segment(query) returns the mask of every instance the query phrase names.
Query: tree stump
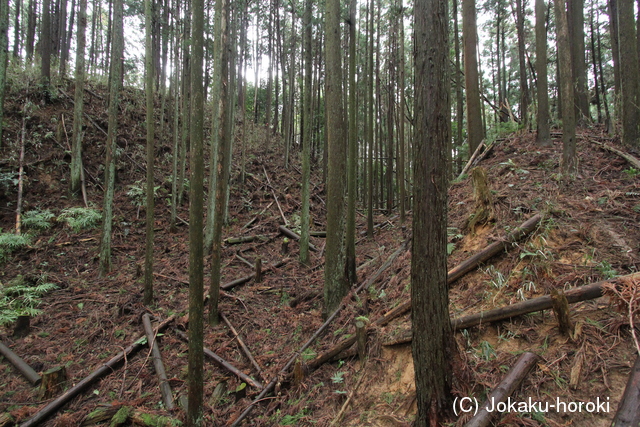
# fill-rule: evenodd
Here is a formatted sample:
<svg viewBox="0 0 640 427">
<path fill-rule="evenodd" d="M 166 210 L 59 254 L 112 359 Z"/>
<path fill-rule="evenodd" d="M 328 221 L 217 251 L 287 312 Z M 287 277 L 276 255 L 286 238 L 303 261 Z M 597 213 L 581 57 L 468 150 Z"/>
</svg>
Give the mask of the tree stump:
<svg viewBox="0 0 640 427">
<path fill-rule="evenodd" d="M 468 228 L 474 235 L 476 227 L 487 223 L 494 220 L 494 208 L 493 210 L 494 201 L 488 184 L 488 180 L 486 170 L 481 167 L 472 168 L 472 180 L 475 205 L 474 211 L 468 220 Z"/>
<path fill-rule="evenodd" d="M 263 275 L 262 270 L 262 263 L 261 258 L 257 258 L 255 262 L 255 279 L 254 279 L 256 283 L 261 283 Z"/>
<path fill-rule="evenodd" d="M 556 316 L 559 325 L 559 329 L 560 333 L 566 336 L 571 336 L 573 333 L 573 325 L 570 319 L 570 314 L 568 302 L 566 296 L 562 290 L 559 291 L 554 288 L 551 292 L 551 298 L 554 312 Z"/>
<path fill-rule="evenodd" d="M 53 368 L 43 373 L 39 393 L 39 398 L 42 400 L 46 400 L 58 395 L 63 391 L 63 386 L 67 379 L 66 367 L 60 365 L 59 367 Z"/>
<path fill-rule="evenodd" d="M 16 338 L 23 338 L 27 336 L 30 332 L 30 316 L 19 316 L 16 321 L 14 326 L 13 337 Z"/>
</svg>

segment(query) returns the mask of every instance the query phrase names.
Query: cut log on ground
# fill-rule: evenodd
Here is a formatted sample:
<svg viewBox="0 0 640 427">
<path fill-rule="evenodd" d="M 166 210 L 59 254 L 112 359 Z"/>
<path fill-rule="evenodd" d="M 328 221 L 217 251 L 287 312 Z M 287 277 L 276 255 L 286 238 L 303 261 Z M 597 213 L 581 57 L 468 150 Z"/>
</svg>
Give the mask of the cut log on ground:
<svg viewBox="0 0 640 427">
<path fill-rule="evenodd" d="M 11 362 L 18 371 L 34 386 L 39 385 L 41 381 L 41 377 L 23 360 L 5 345 L 0 341 L 0 353 L 10 362 Z"/>
<path fill-rule="evenodd" d="M 640 423 L 640 356 L 638 356 L 630 373 L 628 381 L 617 411 L 613 421 L 610 427 L 637 427 Z"/>
<path fill-rule="evenodd" d="M 268 241 L 270 237 L 263 235 L 253 235 L 251 236 L 244 236 L 232 238 L 228 238 L 224 240 L 225 244 L 231 245 L 252 242 L 256 240 L 264 241 Z"/>
<path fill-rule="evenodd" d="M 535 365 L 538 359 L 538 355 L 528 352 L 521 355 L 516 363 L 503 380 L 494 390 L 480 407 L 477 413 L 464 427 L 485 427 L 490 425 L 492 418 L 500 411 L 491 409 L 497 407 L 497 405 L 506 401 L 517 388 Z"/>
<path fill-rule="evenodd" d="M 234 336 L 238 342 L 239 345 L 245 354 L 260 376 L 265 380 L 263 371 L 242 339 L 237 331 L 233 326 L 227 317 L 221 312 L 220 315 L 225 324 L 227 325 Z"/>
<path fill-rule="evenodd" d="M 504 240 L 495 242 L 487 246 L 481 251 L 463 262 L 448 272 L 448 281 L 450 284 L 470 271 L 474 269 L 480 264 L 486 261 L 506 249 L 508 245 L 521 239 L 535 230 L 542 217 L 540 214 L 536 214 L 525 222 L 519 227 L 507 235 Z"/>
<path fill-rule="evenodd" d="M 281 233 L 286 236 L 294 240 L 298 241 L 300 240 L 300 236 L 296 233 L 289 229 L 284 226 L 279 226 L 278 228 Z M 314 245 L 310 243 L 309 244 L 309 249 L 313 251 L 318 252 L 318 248 Z"/>
<path fill-rule="evenodd" d="M 259 390 L 263 390 L 264 386 L 258 381 L 253 379 L 223 359 L 207 348 L 204 348 L 204 354 L 212 360 L 219 366 L 226 370 L 235 375 L 240 379 L 249 385 Z M 186 334 L 182 331 L 176 328 L 172 328 L 175 332 L 183 341 L 188 342 L 188 338 Z"/>
<path fill-rule="evenodd" d="M 157 335 L 154 334 L 149 314 L 145 313 L 142 317 L 143 326 L 147 339 L 148 346 L 151 348 L 153 362 L 156 374 L 157 374 L 163 402 L 166 410 L 171 412 L 175 409 L 173 397 L 164 366 L 157 341 Z"/>
<path fill-rule="evenodd" d="M 112 372 L 116 366 L 120 364 L 125 358 L 129 358 L 136 352 L 144 347 L 144 341 L 145 337 L 143 336 L 101 366 L 91 374 L 82 380 L 63 394 L 43 408 L 31 418 L 19 426 L 22 427 L 30 427 L 37 426 L 60 409 L 67 403 L 99 379 L 104 376 Z M 174 320 L 175 316 L 171 317 L 159 324 L 153 333 L 157 333 L 163 330 Z"/>
</svg>

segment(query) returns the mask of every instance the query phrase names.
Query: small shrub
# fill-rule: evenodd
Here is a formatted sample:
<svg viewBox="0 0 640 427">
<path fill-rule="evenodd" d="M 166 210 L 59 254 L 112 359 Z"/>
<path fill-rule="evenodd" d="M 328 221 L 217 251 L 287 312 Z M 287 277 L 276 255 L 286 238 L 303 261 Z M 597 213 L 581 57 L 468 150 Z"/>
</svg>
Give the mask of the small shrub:
<svg viewBox="0 0 640 427">
<path fill-rule="evenodd" d="M 85 229 L 96 227 L 102 218 L 102 214 L 98 211 L 91 208 L 73 207 L 64 209 L 58 217 L 58 221 L 63 221 L 76 232 L 79 232 Z"/>
<path fill-rule="evenodd" d="M 49 229 L 52 226 L 51 221 L 55 216 L 49 209 L 42 211 L 36 209 L 25 213 L 22 218 L 22 223 L 25 228 L 33 229 L 41 231 Z"/>
<path fill-rule="evenodd" d="M 40 298 L 46 293 L 57 288 L 56 284 L 45 282 L 45 276 L 40 277 L 35 284 L 28 283 L 23 277 L 19 275 L 5 286 L 0 285 L 0 325 L 6 325 L 12 323 L 20 316 L 35 316 L 39 314 L 40 310 L 36 308 L 41 302 Z"/>
<path fill-rule="evenodd" d="M 0 261 L 4 261 L 9 254 L 30 244 L 30 239 L 28 235 L 18 235 L 11 233 L 0 233 Z"/>
</svg>

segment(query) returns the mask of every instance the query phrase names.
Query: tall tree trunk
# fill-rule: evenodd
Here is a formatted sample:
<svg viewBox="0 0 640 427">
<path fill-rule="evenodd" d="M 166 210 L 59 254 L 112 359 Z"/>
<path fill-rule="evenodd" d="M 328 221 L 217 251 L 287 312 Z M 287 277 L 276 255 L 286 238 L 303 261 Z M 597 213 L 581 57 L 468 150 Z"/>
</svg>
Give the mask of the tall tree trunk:
<svg viewBox="0 0 640 427">
<path fill-rule="evenodd" d="M 9 10 L 8 0 L 0 0 L 0 149 L 4 148 L 3 137 L 4 105 L 6 86 L 6 74 L 8 62 L 8 50 Z"/>
<path fill-rule="evenodd" d="M 479 92 L 479 84 L 478 67 L 476 46 L 477 38 L 476 11 L 475 0 L 462 0 L 463 26 L 464 52 L 465 83 L 467 99 L 467 124 L 468 132 L 467 136 L 469 143 L 469 152 L 473 153 L 483 139 L 483 131 L 482 116 Z"/>
<path fill-rule="evenodd" d="M 84 90 L 85 68 L 85 54 L 87 15 L 86 17 L 87 0 L 80 0 L 78 14 L 78 23 L 76 35 L 77 46 L 76 51 L 75 78 L 75 97 L 74 106 L 73 141 L 71 165 L 71 190 L 74 194 L 81 190 L 83 169 L 82 154 L 83 130 L 83 110 Z"/>
<path fill-rule="evenodd" d="M 190 129 L 191 150 L 190 161 L 191 169 L 189 213 L 189 334 L 188 369 L 188 394 L 187 427 L 199 427 L 203 425 L 203 366 L 204 362 L 203 343 L 204 310 L 203 295 L 204 282 L 203 223 L 204 144 L 204 100 L 203 77 L 204 9 L 204 0 L 192 0 L 191 8 L 192 33 L 191 37 L 192 49 L 190 72 L 191 100 L 190 113 L 192 117 Z"/>
<path fill-rule="evenodd" d="M 34 45 L 35 41 L 35 37 L 37 18 L 36 14 L 37 6 L 36 0 L 29 0 L 28 7 L 28 11 L 27 32 L 25 50 L 27 62 L 31 62 L 33 58 Z"/>
<path fill-rule="evenodd" d="M 20 21 L 20 17 L 22 6 L 22 0 L 16 0 L 15 3 L 14 29 L 14 35 L 13 56 L 15 59 L 19 58 L 20 50 L 20 40 L 21 32 Z"/>
<path fill-rule="evenodd" d="M 568 21 L 571 53 L 575 108 L 576 108 L 576 116 L 579 123 L 587 123 L 591 122 L 587 84 L 587 69 L 585 57 L 584 11 L 584 0 L 567 0 L 568 12 Z"/>
<path fill-rule="evenodd" d="M 625 145 L 637 147 L 640 146 L 639 132 L 640 106 L 638 103 L 639 80 L 638 65 L 638 54 L 636 44 L 636 39 L 634 13 L 634 4 L 633 0 L 618 0 L 618 13 L 620 61 L 622 120 L 622 140 Z"/>
<path fill-rule="evenodd" d="M 369 6 L 368 57 L 367 102 L 368 110 L 366 119 L 367 125 L 368 166 L 368 172 L 367 211 L 367 234 L 369 238 L 373 238 L 374 225 L 373 218 L 374 174 L 373 164 L 374 148 L 374 114 L 375 109 L 373 96 L 374 78 L 374 64 L 373 60 L 374 50 L 374 0 L 370 0 Z"/>
<path fill-rule="evenodd" d="M 549 147 L 552 143 L 550 136 L 549 115 L 548 80 L 547 69 L 547 38 L 546 23 L 547 7 L 544 0 L 535 0 L 535 6 L 536 22 L 535 26 L 536 38 L 536 62 L 537 84 L 538 113 L 537 122 L 537 133 L 536 142 L 540 145 Z"/>
<path fill-rule="evenodd" d="M 446 252 L 447 236 L 447 153 L 449 146 L 449 123 L 450 108 L 449 91 L 448 2 L 444 0 L 416 0 L 414 8 L 415 18 L 415 59 L 416 75 L 414 159 L 414 205 L 411 274 L 412 324 L 413 339 L 412 343 L 418 411 L 416 425 L 440 425 L 450 411 L 451 404 L 453 331 L 450 326 Z"/>
<path fill-rule="evenodd" d="M 326 111 L 327 123 L 326 129 L 328 142 L 327 208 L 327 234 L 325 264 L 324 291 L 324 303 L 323 314 L 326 319 L 339 306 L 342 299 L 348 292 L 348 279 L 345 272 L 345 249 L 344 240 L 345 234 L 344 205 L 346 182 L 346 168 L 347 146 L 345 142 L 345 119 L 343 110 L 342 89 L 342 74 L 340 32 L 340 5 L 339 0 L 326 0 L 325 8 L 326 56 L 325 97 L 327 104 L 330 108 Z"/>
<path fill-rule="evenodd" d="M 521 96 L 520 101 L 520 110 L 523 129 L 528 129 L 529 119 L 528 115 L 529 99 L 529 90 L 526 69 L 527 69 L 525 57 L 525 34 L 524 29 L 526 0 L 523 5 L 523 0 L 516 0 L 516 14 L 518 43 L 519 75 Z"/>
<path fill-rule="evenodd" d="M 597 36 L 597 48 L 598 66 L 601 78 L 600 80 L 601 90 L 605 112 L 605 132 L 610 133 L 612 129 L 611 123 L 611 119 L 607 97 L 607 91 L 605 87 L 605 82 L 602 61 L 600 31 L 598 31 Z"/>
<path fill-rule="evenodd" d="M 303 146 L 302 161 L 301 227 L 300 250 L 299 258 L 302 265 L 309 265 L 309 240 L 310 216 L 309 212 L 310 206 L 310 190 L 309 192 L 310 178 L 311 135 L 312 129 L 312 65 L 313 61 L 312 42 L 312 20 L 313 4 L 312 0 L 305 0 L 305 6 L 303 18 L 303 44 L 304 64 L 303 107 L 303 129 L 302 142 Z"/>
<path fill-rule="evenodd" d="M 597 110 L 597 120 L 598 124 L 602 123 L 602 108 L 600 96 L 600 92 L 599 81 L 602 77 L 598 75 L 597 59 L 596 52 L 596 48 L 593 9 L 593 4 L 590 11 L 589 21 L 590 29 L 590 40 L 591 56 L 593 67 L 594 85 L 596 106 Z"/>
<path fill-rule="evenodd" d="M 153 301 L 153 263 L 154 229 L 154 132 L 154 59 L 152 41 L 152 4 L 151 0 L 145 0 L 145 83 L 146 105 L 146 208 L 146 243 L 145 266 L 145 275 L 144 296 L 143 301 L 145 305 L 151 305 Z"/>
<path fill-rule="evenodd" d="M 570 176 L 575 174 L 577 167 L 576 152 L 575 129 L 575 118 L 574 95 L 572 73 L 571 56 L 565 0 L 554 0 L 554 7 L 556 19 L 556 29 L 558 44 L 558 52 L 559 78 L 560 90 L 562 97 L 561 105 L 563 126 L 563 150 L 562 169 L 564 173 Z"/>
<path fill-rule="evenodd" d="M 406 200 L 405 177 L 405 87 L 405 66 L 404 13 L 403 1 L 399 0 L 398 8 L 400 13 L 399 24 L 400 28 L 399 49 L 399 54 L 400 58 L 399 65 L 399 79 L 400 95 L 398 128 L 398 145 L 399 145 L 397 166 L 398 174 L 400 219 L 402 225 L 405 221 L 405 204 Z"/>
<path fill-rule="evenodd" d="M 114 0 L 114 6 L 113 33 L 114 37 L 111 55 L 113 59 L 111 63 L 109 97 L 109 118 L 106 153 L 105 172 L 105 191 L 103 213 L 102 235 L 100 249 L 100 275 L 105 276 L 111 269 L 111 249 L 112 219 L 115 179 L 115 173 L 118 121 L 118 112 L 122 75 L 122 64 L 124 52 L 123 19 L 123 7 L 122 0 Z"/>
<path fill-rule="evenodd" d="M 51 42 L 51 25 L 50 0 L 43 0 L 43 10 L 40 41 L 41 57 L 41 83 L 47 91 L 50 83 L 51 75 L 51 53 L 52 49 Z"/>
<path fill-rule="evenodd" d="M 347 171 L 348 175 L 347 186 L 348 199 L 347 208 L 346 241 L 346 275 L 350 285 L 357 283 L 356 266 L 355 239 L 356 184 L 357 140 L 356 93 L 357 89 L 356 84 L 356 0 L 350 0 L 349 25 L 349 97 L 348 104 L 349 114 Z"/>
<path fill-rule="evenodd" d="M 607 0 L 609 19 L 609 27 L 614 74 L 614 87 L 616 96 L 619 96 L 621 91 L 620 62 L 620 58 L 618 20 L 618 0 Z M 616 112 L 616 116 L 621 113 Z"/>
<path fill-rule="evenodd" d="M 61 77 L 66 77 L 67 61 L 68 57 L 67 34 L 67 0 L 60 0 L 59 24 L 59 38 L 58 42 L 59 50 L 59 73 Z M 69 29 L 70 32 L 72 30 L 72 26 Z"/>
<path fill-rule="evenodd" d="M 455 139 L 455 144 L 457 152 L 458 161 L 461 169 L 462 159 L 461 151 L 463 143 L 463 130 L 464 108 L 463 87 L 461 67 L 459 27 L 458 21 L 458 3 L 462 0 L 453 0 L 453 11 L 455 55 L 455 71 L 456 99 L 456 123 L 457 123 Z M 456 170 L 456 175 L 459 173 Z"/>
<path fill-rule="evenodd" d="M 208 322 L 211 326 L 218 324 L 218 306 L 221 276 L 222 229 L 224 217 L 224 201 L 229 178 L 228 173 L 229 151 L 230 140 L 229 129 L 229 92 L 228 77 L 229 73 L 228 66 L 228 38 L 229 4 L 227 0 L 221 0 L 216 3 L 216 39 L 220 41 L 217 57 L 220 68 L 219 77 L 220 81 L 215 83 L 220 85 L 219 97 L 213 100 L 218 103 L 218 127 L 216 131 L 218 135 L 218 159 L 216 167 L 210 170 L 217 171 L 217 175 L 215 191 L 215 203 L 213 227 L 213 239 L 211 253 L 211 279 L 209 293 L 209 303 Z"/>
</svg>

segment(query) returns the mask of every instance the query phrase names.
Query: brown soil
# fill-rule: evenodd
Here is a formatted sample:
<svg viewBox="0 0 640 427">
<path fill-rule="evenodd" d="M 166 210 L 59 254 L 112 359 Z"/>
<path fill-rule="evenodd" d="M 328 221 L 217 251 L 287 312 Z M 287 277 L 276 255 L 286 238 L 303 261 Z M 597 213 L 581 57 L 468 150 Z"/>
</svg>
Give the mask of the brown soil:
<svg viewBox="0 0 640 427">
<path fill-rule="evenodd" d="M 569 181 L 560 175 L 561 141 L 548 148 L 536 147 L 532 133 L 513 134 L 500 141 L 483 163 L 495 201 L 495 222 L 476 228 L 473 236 L 463 228 L 474 208 L 470 178 L 452 184 L 450 192 L 450 224 L 455 248 L 448 261 L 451 268 L 540 211 L 546 216 L 534 234 L 455 283 L 450 292 L 452 317 L 469 314 L 549 293 L 553 289 L 565 289 L 637 271 L 639 259 L 640 180 L 624 160 L 593 145 L 592 139 L 618 146 L 618 139 L 609 139 L 596 128 L 582 130 L 578 138 L 579 177 Z M 0 280 L 4 285 L 19 274 L 33 278 L 44 276 L 60 288 L 43 296 L 42 313 L 31 321 L 33 331 L 25 338 L 13 339 L 10 326 L 0 328 L 0 339 L 39 372 L 62 365 L 67 367 L 69 389 L 143 334 L 140 318 L 146 311 L 161 319 L 177 313 L 177 327 L 184 328 L 188 293 L 188 227 L 180 222 L 177 233 L 169 233 L 171 133 L 166 131 L 156 149 L 156 184 L 161 186 L 156 208 L 155 257 L 155 306 L 143 307 L 141 270 L 144 257 L 144 211 L 127 196 L 128 186 L 144 178 L 144 113 L 142 93 L 126 91 L 118 143 L 126 154 L 119 159 L 113 235 L 113 272 L 103 279 L 98 277 L 99 228 L 76 233 L 61 222 L 38 234 L 30 247 L 13 253 L 3 264 Z M 248 126 L 247 184 L 240 186 L 237 143 L 229 210 L 230 222 L 223 236 L 268 235 L 269 241 L 223 246 L 223 283 L 253 273 L 236 255 L 253 262 L 259 257 L 266 266 L 287 257 L 287 264 L 265 275 L 263 283 L 250 282 L 229 292 L 221 301 L 221 309 L 245 341 L 264 373 L 256 373 L 225 325 L 206 329 L 205 345 L 221 357 L 266 384 L 322 323 L 322 253 L 312 253 L 312 268 L 297 264 L 298 246 L 292 241 L 289 254 L 282 255 L 281 216 L 275 203 L 248 228 L 241 228 L 273 201 L 264 166 L 286 218 L 293 223 L 300 210 L 300 170 L 297 151 L 291 167 L 285 170 L 280 139 L 274 137 L 266 147 L 264 127 Z M 515 399 L 586 401 L 610 399 L 610 412 L 599 414 L 506 414 L 497 425 L 601 426 L 610 424 L 635 357 L 627 313 L 607 298 L 572 305 L 572 319 L 581 331 L 574 340 L 559 335 L 552 312 L 536 313 L 455 334 L 461 363 L 456 363 L 454 396 L 484 398 L 525 350 L 539 354 L 540 362 L 516 393 Z M 409 314 L 370 335 L 368 361 L 363 372 L 357 359 L 347 358 L 320 367 L 297 386 L 284 382 L 247 417 L 246 425 L 330 425 L 351 393 L 353 397 L 339 425 L 410 426 L 416 411 L 413 367 L 410 345 L 384 346 L 388 338 L 410 328 Z M 68 194 L 68 146 L 72 125 L 72 104 L 62 96 L 46 104 L 34 93 L 23 92 L 8 100 L 8 117 L 0 172 L 17 172 L 22 106 L 28 97 L 38 107 L 26 122 L 26 175 L 23 210 L 49 209 L 57 215 L 64 208 L 83 204 Z M 145 349 L 69 403 L 43 426 L 77 426 L 93 410 L 123 403 L 145 413 L 168 416 L 184 421 L 183 410 L 170 414 L 162 408 L 157 379 Z M 373 320 L 409 297 L 410 252 L 403 253 L 359 299 L 353 298 L 328 331 L 301 357 L 304 362 L 353 332 L 353 317 L 364 315 Z M 239 379 L 207 360 L 205 364 L 205 426 L 229 425 L 258 394 L 251 388 L 241 389 Z M 408 236 L 394 213 L 374 218 L 381 226 L 373 239 L 362 238 L 357 245 L 358 266 L 371 261 L 359 271 L 360 283 L 372 275 Z M 37 392 L 4 358 L 0 358 L 0 413 L 10 413 L 18 423 L 27 420 L 47 403 L 38 401 Z M 169 328 L 159 341 L 174 397 L 187 396 L 187 345 Z M 90 203 L 101 208 L 105 135 L 87 122 L 84 150 Z M 15 227 L 16 186 L 0 192 L 0 226 L 5 232 Z M 311 202 L 315 230 L 325 229 L 324 192 L 317 164 Z M 85 111 L 106 131 L 105 101 L 91 96 Z M 578 383 L 569 385 L 572 368 L 582 363 Z M 212 399 L 214 388 L 224 382 L 227 390 L 220 399 Z M 188 201 L 179 205 L 179 217 L 188 220 Z M 357 215 L 358 233 L 365 229 L 364 215 Z M 462 425 L 467 418 L 452 418 L 449 425 Z M 311 238 L 316 247 L 325 248 L 322 238 Z M 56 133 L 63 116 L 65 128 Z"/>
</svg>

